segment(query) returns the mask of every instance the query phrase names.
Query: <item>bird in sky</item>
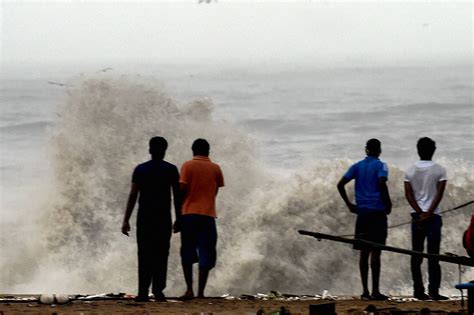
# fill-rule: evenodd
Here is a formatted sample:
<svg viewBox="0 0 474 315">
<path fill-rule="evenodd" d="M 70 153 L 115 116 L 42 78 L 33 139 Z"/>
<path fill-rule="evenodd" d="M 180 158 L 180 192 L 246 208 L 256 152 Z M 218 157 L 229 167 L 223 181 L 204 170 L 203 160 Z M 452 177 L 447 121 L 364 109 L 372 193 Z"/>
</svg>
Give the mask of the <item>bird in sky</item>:
<svg viewBox="0 0 474 315">
<path fill-rule="evenodd" d="M 106 72 L 114 69 L 112 68 L 108 67 L 97 71 L 98 72 Z"/>
<path fill-rule="evenodd" d="M 51 81 L 47 81 L 48 84 L 62 86 L 60 87 L 70 86 L 72 86 L 65 83 L 55 82 Z"/>
</svg>

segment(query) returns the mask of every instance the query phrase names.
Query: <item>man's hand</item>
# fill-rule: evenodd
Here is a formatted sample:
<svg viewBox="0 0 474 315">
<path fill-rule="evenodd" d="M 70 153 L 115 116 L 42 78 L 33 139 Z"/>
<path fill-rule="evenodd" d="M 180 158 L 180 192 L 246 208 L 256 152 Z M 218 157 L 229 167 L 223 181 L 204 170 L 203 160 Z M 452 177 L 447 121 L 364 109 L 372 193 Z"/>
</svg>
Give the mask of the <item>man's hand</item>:
<svg viewBox="0 0 474 315">
<path fill-rule="evenodd" d="M 181 224 L 179 219 L 178 219 L 174 222 L 173 227 L 173 233 L 177 233 L 181 232 Z"/>
<path fill-rule="evenodd" d="M 122 225 L 122 229 L 121 229 L 123 234 L 127 236 L 129 236 L 130 229 L 130 225 L 128 221 L 124 221 Z"/>
<path fill-rule="evenodd" d="M 433 217 L 433 214 L 428 212 L 425 212 L 421 214 L 420 217 L 419 221 L 421 222 L 425 222 L 429 220 Z"/>
<path fill-rule="evenodd" d="M 356 206 L 350 202 L 345 189 L 345 185 L 351 180 L 344 177 L 342 177 L 338 183 L 337 186 L 337 188 L 342 198 L 351 212 L 353 213 L 357 213 Z"/>
<path fill-rule="evenodd" d="M 129 236 L 130 227 L 129 220 L 133 211 L 135 204 L 139 194 L 139 187 L 137 183 L 132 182 L 128 200 L 122 226 L 122 233 L 127 236 Z"/>
<path fill-rule="evenodd" d="M 357 213 L 356 205 L 355 205 L 351 203 L 350 203 L 347 205 L 350 211 L 350 212 L 355 213 Z"/>
</svg>

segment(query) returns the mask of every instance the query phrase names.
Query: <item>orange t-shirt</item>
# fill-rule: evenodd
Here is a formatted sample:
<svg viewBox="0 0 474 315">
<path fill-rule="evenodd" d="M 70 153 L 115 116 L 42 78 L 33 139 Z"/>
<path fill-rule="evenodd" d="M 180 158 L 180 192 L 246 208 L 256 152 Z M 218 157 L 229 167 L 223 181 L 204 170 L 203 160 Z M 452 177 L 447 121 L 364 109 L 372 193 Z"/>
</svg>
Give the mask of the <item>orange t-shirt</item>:
<svg viewBox="0 0 474 315">
<path fill-rule="evenodd" d="M 208 157 L 202 156 L 196 156 L 191 160 L 186 162 L 181 166 L 180 178 L 179 182 L 186 185 L 186 194 L 183 202 L 181 211 L 183 215 L 190 214 L 197 214 L 217 217 L 215 206 L 216 193 L 218 188 L 224 186 L 224 181 L 222 172 L 218 164 L 212 162 Z"/>
</svg>

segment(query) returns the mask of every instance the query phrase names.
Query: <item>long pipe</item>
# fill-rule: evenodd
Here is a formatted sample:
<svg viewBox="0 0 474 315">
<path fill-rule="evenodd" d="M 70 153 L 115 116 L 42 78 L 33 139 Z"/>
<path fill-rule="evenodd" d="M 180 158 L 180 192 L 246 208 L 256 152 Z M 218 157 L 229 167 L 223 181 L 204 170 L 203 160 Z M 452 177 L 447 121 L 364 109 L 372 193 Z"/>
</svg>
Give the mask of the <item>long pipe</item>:
<svg viewBox="0 0 474 315">
<path fill-rule="evenodd" d="M 465 256 L 461 256 L 439 255 L 413 251 L 401 248 L 393 247 L 358 239 L 352 239 L 336 236 L 320 233 L 302 230 L 298 230 L 299 234 L 304 235 L 311 236 L 319 240 L 321 239 L 325 239 L 333 241 L 351 244 L 356 244 L 362 247 L 367 247 L 375 249 L 384 250 L 412 256 L 419 256 L 430 259 L 437 259 L 437 260 L 455 264 L 469 266 L 474 268 L 474 259 Z"/>
</svg>

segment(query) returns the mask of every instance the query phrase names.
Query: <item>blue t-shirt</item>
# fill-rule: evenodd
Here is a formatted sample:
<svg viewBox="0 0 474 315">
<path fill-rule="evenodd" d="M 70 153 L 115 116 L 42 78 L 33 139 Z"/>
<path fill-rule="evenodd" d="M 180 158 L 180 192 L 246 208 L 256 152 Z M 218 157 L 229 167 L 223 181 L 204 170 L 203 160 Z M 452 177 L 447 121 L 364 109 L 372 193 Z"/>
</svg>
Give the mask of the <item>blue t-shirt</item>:
<svg viewBox="0 0 474 315">
<path fill-rule="evenodd" d="M 379 179 L 383 177 L 388 179 L 388 168 L 386 164 L 375 157 L 371 156 L 367 156 L 365 159 L 358 162 L 351 166 L 344 176 L 348 180 L 355 179 L 355 193 L 356 205 L 358 213 L 365 213 L 379 211 L 385 211 L 386 205 L 382 199 L 379 181 Z"/>
</svg>

